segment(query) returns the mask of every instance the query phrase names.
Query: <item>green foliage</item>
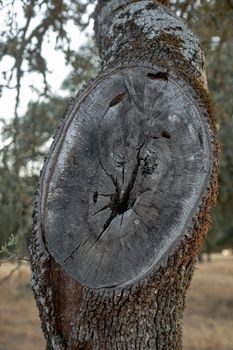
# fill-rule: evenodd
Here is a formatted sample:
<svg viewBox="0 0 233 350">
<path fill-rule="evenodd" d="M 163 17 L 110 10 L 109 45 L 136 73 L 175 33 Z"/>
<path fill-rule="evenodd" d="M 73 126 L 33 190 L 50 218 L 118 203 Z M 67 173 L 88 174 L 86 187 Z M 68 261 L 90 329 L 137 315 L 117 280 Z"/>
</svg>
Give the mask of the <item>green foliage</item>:
<svg viewBox="0 0 233 350">
<path fill-rule="evenodd" d="M 69 91 L 73 94 L 77 92 L 77 91 L 83 84 L 91 79 L 96 75 L 100 68 L 100 64 L 98 56 L 97 49 L 92 38 L 90 38 L 87 44 L 80 47 L 79 52 L 75 55 L 74 55 L 72 61 L 71 59 L 72 70 L 69 76 L 64 80 L 63 84 L 63 88 Z"/>
<path fill-rule="evenodd" d="M 3 255 L 11 255 L 12 251 L 11 253 L 12 248 L 16 246 L 18 243 L 18 238 L 12 234 L 11 234 L 8 241 L 3 244 L 0 248 L 0 256 Z"/>
<path fill-rule="evenodd" d="M 1 33 L 0 56 L 0 60 L 7 55 L 14 61 L 10 70 L 2 73 L 2 81 L 1 88 L 6 87 L 10 88 L 14 83 L 17 91 L 17 104 L 20 96 L 20 92 L 21 82 L 24 75 L 29 72 L 35 72 L 39 74 L 43 77 L 44 85 L 44 90 L 42 93 L 46 95 L 48 91 L 47 75 L 48 71 L 47 63 L 43 55 L 43 45 L 45 41 L 50 41 L 51 33 L 55 34 L 56 48 L 64 53 L 68 64 L 75 54 L 71 49 L 71 42 L 70 33 L 68 25 L 72 24 L 83 30 L 88 24 L 88 20 L 85 21 L 83 16 L 86 12 L 89 5 L 95 1 L 88 0 L 77 1 L 67 0 L 11 0 L 3 0 L 1 4 L 6 13 L 5 24 L 5 30 Z"/>
<path fill-rule="evenodd" d="M 11 234 L 6 242 L 0 246 L 0 267 L 2 263 L 9 262 L 13 262 L 17 261 L 18 264 L 16 270 L 15 268 L 12 270 L 16 271 L 21 264 L 23 260 L 28 262 L 28 259 L 24 257 L 27 255 L 27 252 L 21 244 L 20 238 L 19 237 L 12 234 Z M 3 280 L 9 279 L 7 278 L 10 277 L 12 273 L 11 273 L 6 277 Z M 2 279 L 1 282 L 2 284 Z"/>
<path fill-rule="evenodd" d="M 1 11 L 5 11 L 5 18 L 3 18 L 5 29 L 1 34 L 0 53 L 0 61 L 6 57 L 11 59 L 13 63 L 10 69 L 1 73 L 0 91 L 14 88 L 16 92 L 15 111 L 13 120 L 8 121 L 1 119 L 3 126 L 3 134 L 1 139 L 3 146 L 0 152 L 0 244 L 8 240 L 9 236 L 12 232 L 22 239 L 22 244 L 27 245 L 32 225 L 32 219 L 33 195 L 37 186 L 39 171 L 55 130 L 65 111 L 69 98 L 62 98 L 58 96 L 51 96 L 50 89 L 47 79 L 48 70 L 46 60 L 43 55 L 43 43 L 50 41 L 51 36 L 55 35 L 56 43 L 55 49 L 64 53 L 66 64 L 71 66 L 75 64 L 77 53 L 71 49 L 70 26 L 75 25 L 82 31 L 88 24 L 90 18 L 82 16 L 87 12 L 88 7 L 93 1 L 51 0 L 47 1 L 41 0 L 4 0 L 0 3 Z M 43 76 L 44 88 L 40 92 L 35 86 L 31 89 L 36 91 L 38 96 L 38 102 L 29 102 L 27 111 L 24 116 L 20 117 L 18 111 L 19 102 L 21 97 L 21 86 L 23 77 L 31 72 Z M 79 78 L 80 85 L 86 79 L 87 75 Z"/>
<path fill-rule="evenodd" d="M 233 44 L 232 40 L 233 34 L 233 4 L 231 0 L 224 0 L 220 1 L 216 0 L 204 1 L 199 2 L 195 0 L 185 0 L 183 1 L 176 1 L 176 7 L 181 12 L 180 14 L 189 24 L 192 29 L 199 36 L 206 58 L 206 64 L 209 88 L 212 93 L 219 131 L 219 137 L 222 147 L 222 151 L 220 173 L 220 188 L 217 206 L 212 211 L 212 219 L 213 223 L 207 239 L 206 246 L 206 250 L 216 250 L 228 247 L 233 248 L 232 240 L 233 228 L 233 217 L 232 213 L 233 203 L 233 188 L 232 184 L 233 174 L 233 102 L 232 98 L 233 76 L 233 65 L 232 61 L 233 53 Z"/>
<path fill-rule="evenodd" d="M 14 172 L 7 168 L 1 167 L 0 170 L 0 204 L 1 202 L 0 211 L 0 244 L 3 244 L 4 241 L 8 239 L 9 235 L 12 233 L 19 236 L 25 241 L 31 229 L 31 211 L 33 198 L 33 194 L 35 190 L 37 179 L 35 176 L 30 177 L 24 176 L 18 177 Z"/>
<path fill-rule="evenodd" d="M 44 158 L 52 139 L 55 130 L 64 113 L 65 108 L 68 103 L 68 98 L 51 97 L 51 99 L 45 100 L 38 104 L 34 102 L 29 103 L 27 112 L 24 117 L 19 119 L 20 131 L 17 144 L 18 149 L 17 158 L 15 157 L 14 146 L 14 142 L 10 142 L 7 146 L 3 147 L 1 153 L 3 164 L 0 169 L 0 244 L 5 241 L 11 232 L 21 236 L 26 243 L 31 230 L 32 221 L 31 220 L 34 193 L 37 187 L 38 177 Z M 12 122 L 4 126 L 4 138 L 8 139 L 12 139 Z M 15 165 L 17 161 L 19 173 L 17 174 L 15 170 Z"/>
</svg>

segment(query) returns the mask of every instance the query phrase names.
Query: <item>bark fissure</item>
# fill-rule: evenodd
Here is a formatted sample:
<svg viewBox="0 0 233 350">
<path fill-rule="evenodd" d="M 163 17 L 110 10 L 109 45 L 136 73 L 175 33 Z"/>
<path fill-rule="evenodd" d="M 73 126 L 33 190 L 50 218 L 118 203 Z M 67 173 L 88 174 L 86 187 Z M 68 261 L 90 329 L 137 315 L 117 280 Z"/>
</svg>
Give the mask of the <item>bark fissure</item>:
<svg viewBox="0 0 233 350">
<path fill-rule="evenodd" d="M 137 159 L 134 167 L 128 184 L 125 190 L 121 189 L 120 187 L 116 187 L 116 192 L 112 195 L 111 200 L 108 206 L 104 207 L 99 211 L 101 211 L 107 208 L 108 207 L 110 207 L 112 211 L 109 217 L 106 221 L 101 232 L 102 235 L 107 229 L 110 225 L 113 219 L 118 215 L 122 215 L 122 222 L 123 220 L 123 215 L 128 209 L 132 208 L 136 200 L 136 198 L 132 198 L 131 196 L 131 192 L 134 186 L 137 176 L 139 168 L 141 163 L 140 153 L 142 146 L 143 148 L 144 143 L 139 147 L 137 155 Z"/>
</svg>

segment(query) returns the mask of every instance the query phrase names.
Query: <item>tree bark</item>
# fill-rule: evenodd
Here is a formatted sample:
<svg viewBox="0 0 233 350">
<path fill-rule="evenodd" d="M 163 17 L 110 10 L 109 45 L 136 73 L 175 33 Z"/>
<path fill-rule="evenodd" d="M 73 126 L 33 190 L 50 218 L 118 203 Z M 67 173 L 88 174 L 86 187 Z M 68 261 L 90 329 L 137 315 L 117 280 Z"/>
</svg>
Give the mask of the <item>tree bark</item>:
<svg viewBox="0 0 233 350">
<path fill-rule="evenodd" d="M 42 326 L 47 343 L 47 350 L 65 350 L 87 349 L 113 350 L 117 349 L 178 350 L 182 348 L 181 329 L 186 292 L 191 280 L 197 257 L 206 235 L 210 222 L 209 210 L 215 204 L 217 191 L 218 155 L 218 145 L 212 108 L 206 80 L 203 55 L 198 40 L 189 30 L 183 21 L 178 18 L 164 5 L 168 1 L 99 0 L 96 10 L 95 27 L 97 43 L 103 63 L 102 71 L 71 103 L 58 130 L 43 169 L 35 207 L 33 233 L 31 243 L 32 285 L 40 314 Z"/>
</svg>

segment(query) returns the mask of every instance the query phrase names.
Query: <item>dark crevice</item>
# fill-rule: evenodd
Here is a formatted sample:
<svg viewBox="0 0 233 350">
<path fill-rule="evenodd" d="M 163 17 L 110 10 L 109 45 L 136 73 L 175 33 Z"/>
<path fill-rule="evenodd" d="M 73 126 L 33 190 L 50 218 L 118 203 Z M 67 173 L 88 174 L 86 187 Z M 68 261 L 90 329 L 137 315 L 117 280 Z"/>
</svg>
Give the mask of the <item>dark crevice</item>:
<svg viewBox="0 0 233 350">
<path fill-rule="evenodd" d="M 171 136 L 167 131 L 163 130 L 161 134 L 162 137 L 169 139 L 171 138 Z"/>
<path fill-rule="evenodd" d="M 101 123 L 105 117 L 110 107 L 108 107 L 102 116 L 99 123 Z"/>
<path fill-rule="evenodd" d="M 160 138 L 161 137 L 168 139 L 171 139 L 171 137 L 170 133 L 164 130 L 163 130 L 160 135 L 152 136 L 152 138 L 156 140 Z"/>
<path fill-rule="evenodd" d="M 120 189 L 117 178 L 113 178 L 115 177 L 111 174 L 109 173 L 108 172 L 103 165 L 99 156 L 99 163 L 102 169 L 103 169 L 107 176 L 111 178 L 112 182 L 114 185 L 116 189 L 116 191 L 120 191 Z"/>
<path fill-rule="evenodd" d="M 104 210 L 109 208 L 109 205 L 105 205 L 105 206 L 98 210 L 94 213 L 93 214 L 92 216 L 94 216 L 100 212 L 102 212 Z"/>
<path fill-rule="evenodd" d="M 126 97 L 127 93 L 126 92 L 122 92 L 124 93 L 121 93 L 116 96 L 110 101 L 109 106 L 110 107 L 112 107 L 118 104 Z"/>
<path fill-rule="evenodd" d="M 157 72 L 159 73 L 154 74 L 156 73 L 148 73 L 147 76 L 149 79 L 154 80 L 160 79 L 163 80 L 167 81 L 168 79 L 168 73 L 166 72 Z"/>
<path fill-rule="evenodd" d="M 98 193 L 96 190 L 93 194 L 93 203 L 96 204 L 98 199 Z"/>
<path fill-rule="evenodd" d="M 79 248 L 86 244 L 90 237 L 89 235 L 86 240 L 84 242 L 77 245 L 68 256 L 63 262 L 64 264 L 70 259 L 73 257 L 74 253 L 76 253 Z"/>
<path fill-rule="evenodd" d="M 198 134 L 200 144 L 203 149 L 203 135 L 201 129 Z"/>
<path fill-rule="evenodd" d="M 150 158 L 148 155 L 144 160 L 144 164 L 142 168 L 142 174 L 145 178 L 146 177 L 150 175 L 154 174 L 155 171 L 157 166 L 158 166 L 157 160 L 157 156 L 156 159 Z"/>
<path fill-rule="evenodd" d="M 97 191 L 92 192 L 93 194 L 93 203 L 96 204 L 98 200 L 99 197 L 110 197 L 114 194 L 110 193 L 112 194 L 106 194 L 100 193 Z"/>
<path fill-rule="evenodd" d="M 103 229 L 100 236 L 101 236 L 103 232 L 107 229 L 112 221 L 117 215 L 121 215 L 125 213 L 128 209 L 132 208 L 136 200 L 136 198 L 132 198 L 131 193 L 132 190 L 136 181 L 137 176 L 141 161 L 140 152 L 144 144 L 144 142 L 138 149 L 137 156 L 137 160 L 133 169 L 130 179 L 126 188 L 124 192 L 121 192 L 119 187 L 117 188 L 116 186 L 116 190 L 115 194 L 111 197 L 111 200 L 109 204 L 105 207 L 100 210 L 101 211 L 109 207 L 112 211 L 109 217 L 106 221 L 103 227 Z M 123 217 L 122 219 L 121 223 L 122 225 Z"/>
</svg>

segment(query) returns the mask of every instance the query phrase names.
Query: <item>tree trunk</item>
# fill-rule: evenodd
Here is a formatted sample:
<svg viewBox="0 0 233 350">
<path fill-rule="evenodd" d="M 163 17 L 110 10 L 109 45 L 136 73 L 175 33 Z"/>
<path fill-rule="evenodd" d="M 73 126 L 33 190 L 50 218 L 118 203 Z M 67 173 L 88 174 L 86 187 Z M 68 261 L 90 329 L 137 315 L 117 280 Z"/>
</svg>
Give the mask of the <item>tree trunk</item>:
<svg viewBox="0 0 233 350">
<path fill-rule="evenodd" d="M 129 349 L 157 350 L 182 348 L 181 327 L 186 291 L 190 283 L 196 261 L 210 222 L 209 211 L 215 202 L 217 189 L 218 151 L 213 114 L 205 76 L 203 55 L 198 40 L 187 28 L 184 22 L 175 16 L 165 5 L 168 1 L 99 0 L 96 10 L 95 27 L 97 42 L 104 67 L 98 77 L 82 90 L 70 105 L 55 138 L 42 172 L 37 198 L 31 247 L 32 284 L 40 315 L 48 350 L 98 349 L 102 350 Z"/>
</svg>

